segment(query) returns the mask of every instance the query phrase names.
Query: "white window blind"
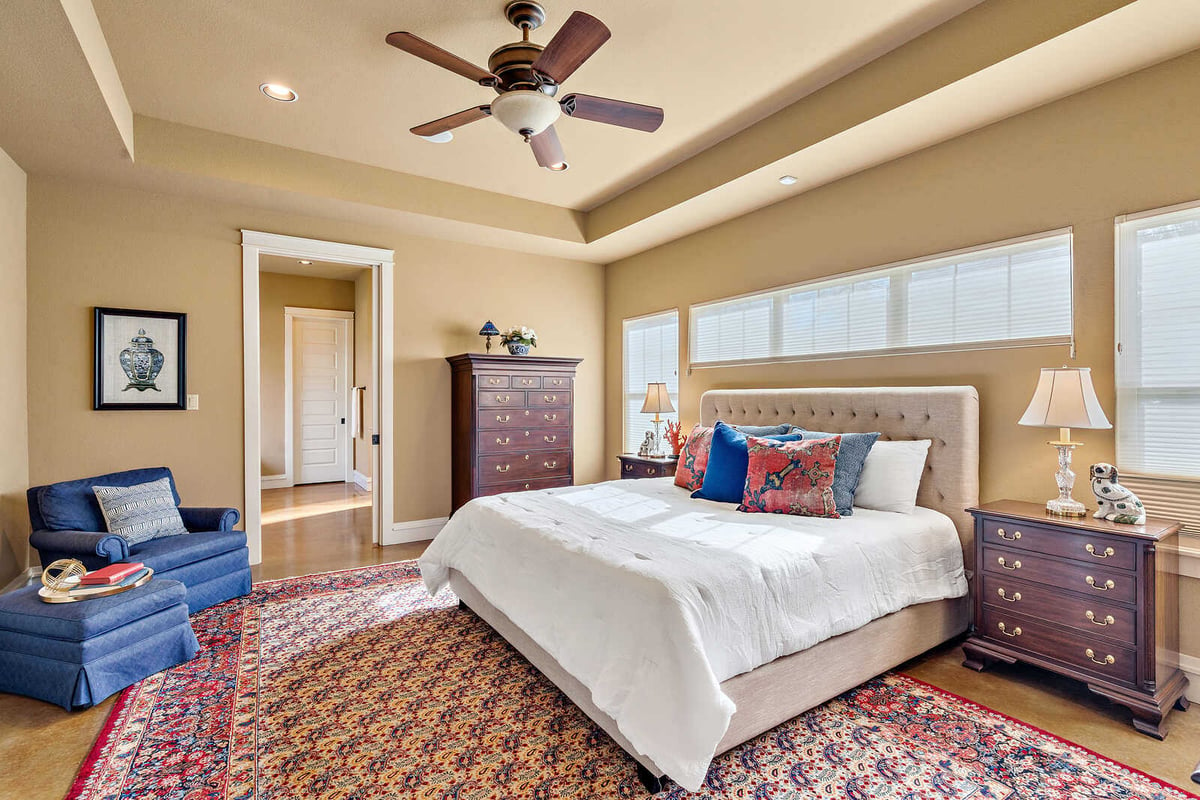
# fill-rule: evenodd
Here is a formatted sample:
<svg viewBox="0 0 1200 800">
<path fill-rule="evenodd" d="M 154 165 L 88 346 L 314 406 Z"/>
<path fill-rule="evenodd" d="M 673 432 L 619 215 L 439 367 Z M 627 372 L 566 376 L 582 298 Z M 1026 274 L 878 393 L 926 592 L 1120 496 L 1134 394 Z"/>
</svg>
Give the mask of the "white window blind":
<svg viewBox="0 0 1200 800">
<path fill-rule="evenodd" d="M 640 413 L 646 396 L 647 384 L 651 382 L 666 382 L 673 407 L 679 408 L 678 358 L 678 312 L 673 310 L 650 316 L 625 320 L 623 324 L 623 448 L 625 452 L 637 452 L 647 432 L 653 429 L 652 415 Z"/>
<path fill-rule="evenodd" d="M 1117 220 L 1118 253 L 1116 291 L 1117 323 L 1117 459 L 1122 481 L 1139 494 L 1151 514 L 1183 520 L 1192 531 L 1200 532 L 1200 205 L 1132 215 Z"/>
<path fill-rule="evenodd" d="M 861 271 L 754 294 L 691 306 L 689 317 L 690 365 L 698 367 L 747 363 L 1050 344 L 1072 343 L 1072 236 L 1067 229 Z"/>
</svg>

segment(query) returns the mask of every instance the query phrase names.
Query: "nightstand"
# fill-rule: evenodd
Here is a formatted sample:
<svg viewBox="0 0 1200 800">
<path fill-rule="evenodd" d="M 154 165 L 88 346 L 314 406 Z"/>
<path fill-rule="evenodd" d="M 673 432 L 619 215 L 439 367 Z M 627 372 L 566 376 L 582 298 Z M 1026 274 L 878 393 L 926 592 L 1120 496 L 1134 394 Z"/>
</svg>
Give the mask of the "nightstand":
<svg viewBox="0 0 1200 800">
<path fill-rule="evenodd" d="M 629 454 L 622 454 L 618 456 L 621 466 L 621 479 L 628 479 L 668 477 L 674 476 L 678 459 L 645 457 Z"/>
<path fill-rule="evenodd" d="M 1132 710 L 1134 728 L 1158 739 L 1166 737 L 1164 718 L 1173 706 L 1185 711 L 1187 679 L 1178 668 L 1179 612 L 1175 556 L 1158 546 L 1175 542 L 1180 524 L 1150 519 L 1143 525 L 1126 525 L 1090 518 L 1063 518 L 1049 515 L 1041 504 L 1004 500 L 969 509 L 975 518 L 975 557 L 974 614 L 970 638 L 964 644 L 965 666 L 981 671 L 995 661 L 1029 663 L 1084 682 L 1092 691 Z"/>
</svg>

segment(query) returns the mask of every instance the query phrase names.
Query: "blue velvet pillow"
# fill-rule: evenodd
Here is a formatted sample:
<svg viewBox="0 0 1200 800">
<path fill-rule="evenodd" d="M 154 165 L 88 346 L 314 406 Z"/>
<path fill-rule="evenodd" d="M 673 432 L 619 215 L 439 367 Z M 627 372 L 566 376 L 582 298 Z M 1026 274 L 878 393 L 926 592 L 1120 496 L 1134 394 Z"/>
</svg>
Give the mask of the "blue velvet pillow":
<svg viewBox="0 0 1200 800">
<path fill-rule="evenodd" d="M 729 503 L 741 503 L 744 495 L 749 459 L 747 445 L 747 435 L 758 435 L 753 433 L 747 434 L 744 428 L 736 428 L 718 420 L 714 430 L 708 461 L 701 488 L 692 493 L 691 497 Z M 798 441 L 805 437 L 801 433 L 761 437 L 776 441 Z"/>
<path fill-rule="evenodd" d="M 810 431 L 793 426 L 792 431 L 801 432 L 804 439 L 818 439 L 841 435 L 841 445 L 835 461 L 835 475 L 832 487 L 839 516 L 852 516 L 854 494 L 858 485 L 866 459 L 872 447 L 881 434 L 877 432 L 869 433 L 848 433 L 838 434 Z"/>
</svg>

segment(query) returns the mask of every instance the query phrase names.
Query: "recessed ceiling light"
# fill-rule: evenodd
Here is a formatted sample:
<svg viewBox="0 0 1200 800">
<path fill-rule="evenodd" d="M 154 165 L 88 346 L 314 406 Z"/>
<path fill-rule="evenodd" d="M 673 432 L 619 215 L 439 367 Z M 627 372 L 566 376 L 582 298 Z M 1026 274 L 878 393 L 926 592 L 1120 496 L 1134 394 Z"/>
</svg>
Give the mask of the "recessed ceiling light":
<svg viewBox="0 0 1200 800">
<path fill-rule="evenodd" d="M 419 137 L 429 142 L 441 144 L 450 142 L 453 138 L 452 132 L 448 131 L 443 132 L 428 136 L 421 136 Z"/>
<path fill-rule="evenodd" d="M 554 171 L 566 171 L 569 167 L 569 163 L 564 161 L 553 164 L 547 166 L 547 169 Z"/>
<path fill-rule="evenodd" d="M 292 102 L 298 99 L 298 94 L 291 88 L 281 84 L 271 83 L 263 83 L 259 87 L 263 94 L 274 100 L 282 102 Z"/>
<path fill-rule="evenodd" d="M 314 261 L 308 260 L 299 260 L 298 263 L 302 265 L 312 265 Z"/>
<path fill-rule="evenodd" d="M 785 175 L 778 178 L 779 183 L 786 186 L 790 186 L 795 184 L 799 181 L 795 176 L 789 175 Z"/>
</svg>

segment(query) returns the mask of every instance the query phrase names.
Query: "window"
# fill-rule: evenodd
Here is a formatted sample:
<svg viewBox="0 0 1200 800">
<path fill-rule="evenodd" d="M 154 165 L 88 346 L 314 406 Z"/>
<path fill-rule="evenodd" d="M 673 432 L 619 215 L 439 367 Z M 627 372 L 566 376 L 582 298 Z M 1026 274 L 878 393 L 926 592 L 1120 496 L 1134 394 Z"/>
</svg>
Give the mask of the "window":
<svg viewBox="0 0 1200 800">
<path fill-rule="evenodd" d="M 1116 431 L 1117 459 L 1122 481 L 1136 492 L 1154 515 L 1184 520 L 1192 532 L 1200 532 L 1200 348 L 1200 204 L 1191 207 L 1164 209 L 1117 219 L 1117 277 L 1116 282 L 1117 338 L 1116 374 L 1117 398 Z"/>
<path fill-rule="evenodd" d="M 623 321 L 623 429 L 624 433 L 623 448 L 625 452 L 637 452 L 648 430 L 653 430 L 652 416 L 640 412 L 646 396 L 647 384 L 651 382 L 666 382 L 673 407 L 679 407 L 678 362 L 678 311 L 673 311 Z"/>
<path fill-rule="evenodd" d="M 1051 344 L 1072 343 L 1072 236 L 1068 229 L 847 274 L 736 298 L 695 305 L 690 308 L 690 364 L 699 367 L 761 362 Z"/>
</svg>

